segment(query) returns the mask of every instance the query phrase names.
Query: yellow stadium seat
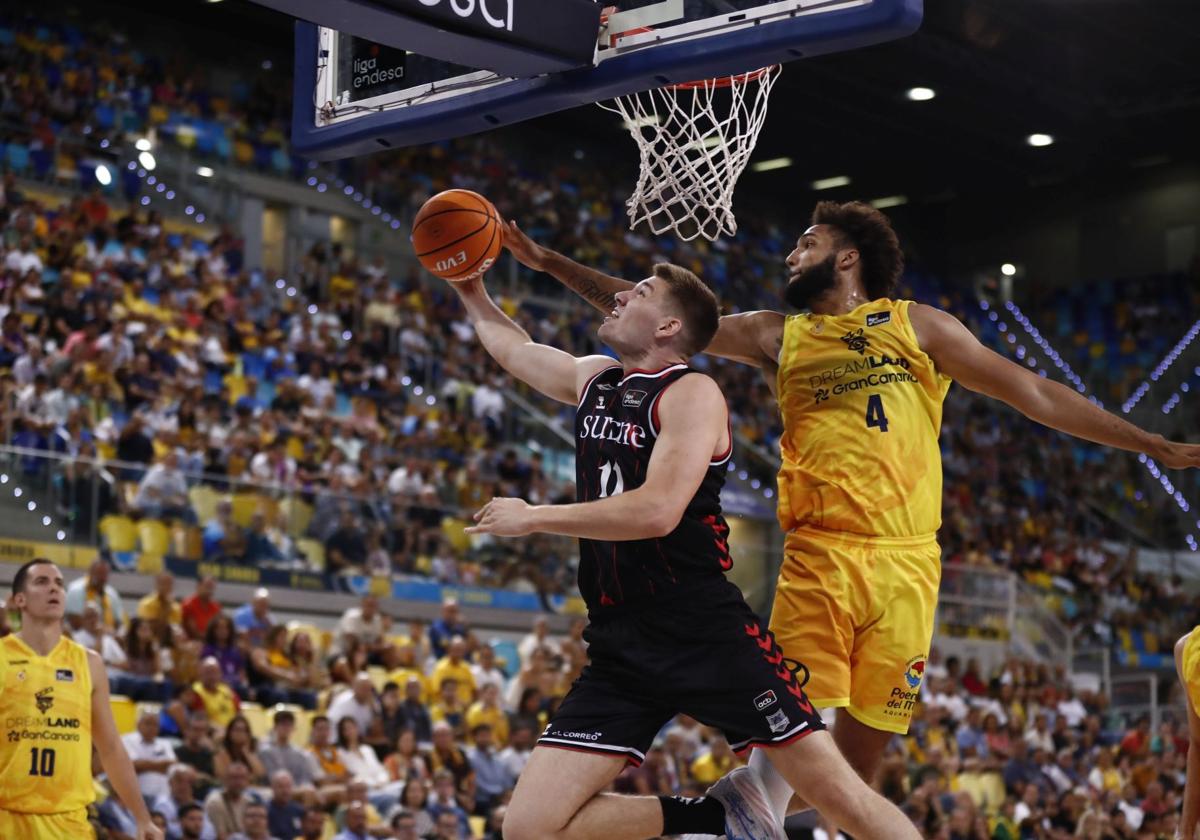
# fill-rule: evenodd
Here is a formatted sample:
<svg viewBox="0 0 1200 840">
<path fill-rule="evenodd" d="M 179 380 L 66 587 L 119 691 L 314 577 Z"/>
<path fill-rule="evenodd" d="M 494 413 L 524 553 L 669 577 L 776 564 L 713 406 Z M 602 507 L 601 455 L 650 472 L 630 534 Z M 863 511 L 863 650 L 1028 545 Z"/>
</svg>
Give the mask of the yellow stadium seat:
<svg viewBox="0 0 1200 840">
<path fill-rule="evenodd" d="M 232 516 L 235 523 L 244 528 L 249 526 L 254 515 L 262 509 L 264 499 L 256 493 L 246 492 L 241 492 L 233 494 L 232 501 Z"/>
<path fill-rule="evenodd" d="M 171 544 L 170 530 L 162 521 L 150 519 L 142 519 L 137 524 L 138 537 L 142 554 L 159 557 L 163 557 L 170 550 Z"/>
<path fill-rule="evenodd" d="M 381 692 L 385 683 L 387 682 L 387 670 L 379 666 L 368 666 L 367 672 L 376 691 Z"/>
<path fill-rule="evenodd" d="M 109 515 L 102 518 L 99 524 L 99 530 L 110 550 L 117 552 L 131 552 L 137 550 L 138 532 L 132 520 L 125 516 Z"/>
<path fill-rule="evenodd" d="M 296 546 L 307 559 L 312 567 L 319 571 L 325 570 L 325 550 L 323 545 L 320 541 L 309 538 L 304 538 L 297 540 Z"/>
<path fill-rule="evenodd" d="M 121 695 L 111 695 L 110 704 L 118 731 L 122 735 L 132 732 L 136 729 L 137 711 L 136 705 L 131 698 Z"/>
<path fill-rule="evenodd" d="M 482 837 L 486 831 L 486 820 L 483 816 L 473 815 L 468 817 L 470 828 L 470 837 Z"/>
<path fill-rule="evenodd" d="M 173 527 L 171 533 L 171 543 L 173 555 L 188 560 L 202 560 L 203 546 L 202 531 L 198 527 L 185 525 L 177 522 Z"/>
<path fill-rule="evenodd" d="M 257 703 L 247 702 L 240 705 L 240 712 L 247 720 L 250 726 L 252 734 L 259 739 L 263 739 L 269 734 L 271 726 L 268 713 Z"/>
<path fill-rule="evenodd" d="M 446 517 L 441 524 L 441 529 L 451 547 L 461 554 L 466 554 L 471 546 L 471 537 L 464 532 L 468 524 L 463 520 L 453 517 Z"/>
<path fill-rule="evenodd" d="M 297 497 L 289 496 L 283 500 L 279 507 L 284 518 L 284 530 L 291 536 L 297 536 L 305 533 L 312 519 L 313 507 Z"/>
<path fill-rule="evenodd" d="M 156 575 L 162 572 L 165 566 L 163 555 L 140 553 L 137 559 L 137 573 L 145 575 Z"/>
<path fill-rule="evenodd" d="M 190 489 L 188 495 L 193 510 L 201 523 L 206 523 L 215 517 L 217 506 L 223 496 L 211 487 L 206 485 L 196 485 Z"/>
</svg>

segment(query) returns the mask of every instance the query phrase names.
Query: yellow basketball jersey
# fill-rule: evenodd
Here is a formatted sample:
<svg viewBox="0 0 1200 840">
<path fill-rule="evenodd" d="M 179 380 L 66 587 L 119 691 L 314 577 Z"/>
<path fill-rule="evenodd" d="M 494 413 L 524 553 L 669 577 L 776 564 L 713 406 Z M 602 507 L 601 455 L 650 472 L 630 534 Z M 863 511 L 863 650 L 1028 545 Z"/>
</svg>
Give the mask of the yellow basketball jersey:
<svg viewBox="0 0 1200 840">
<path fill-rule="evenodd" d="M 1193 709 L 1200 715 L 1200 626 L 1196 626 L 1190 633 L 1184 647 L 1182 659 L 1183 672 L 1182 677 Z"/>
<path fill-rule="evenodd" d="M 48 656 L 39 656 L 14 634 L 0 639 L 0 725 L 0 810 L 31 814 L 53 814 L 83 809 L 94 800 L 92 777 L 92 683 L 85 648 L 64 636 Z"/>
<path fill-rule="evenodd" d="M 942 473 L 938 443 L 943 402 L 951 382 L 920 349 L 907 313 L 912 302 L 878 299 L 838 316 L 801 314 L 786 319 L 777 383 L 784 432 L 781 441 L 782 466 L 778 478 L 778 516 L 784 531 L 805 527 L 883 538 L 935 537 L 941 518 Z"/>
</svg>

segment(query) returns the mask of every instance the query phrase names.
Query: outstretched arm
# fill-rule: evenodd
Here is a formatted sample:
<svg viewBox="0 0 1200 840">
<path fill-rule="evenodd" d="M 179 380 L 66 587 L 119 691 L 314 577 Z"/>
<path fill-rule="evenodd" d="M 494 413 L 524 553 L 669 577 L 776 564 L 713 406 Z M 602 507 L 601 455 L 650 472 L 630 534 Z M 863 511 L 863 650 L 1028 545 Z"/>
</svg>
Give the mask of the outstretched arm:
<svg viewBox="0 0 1200 840">
<path fill-rule="evenodd" d="M 615 293 L 633 288 L 635 284 L 582 265 L 559 253 L 535 243 L 511 220 L 504 223 L 504 245 L 520 263 L 532 269 L 550 274 L 567 288 L 574 292 L 602 313 L 608 315 L 616 306 Z M 773 311 L 755 311 L 721 317 L 718 332 L 704 352 L 753 366 L 773 370 L 777 363 L 783 333 L 784 315 Z"/>
<path fill-rule="evenodd" d="M 136 819 L 138 830 L 137 840 L 162 840 L 162 833 L 153 824 L 140 790 L 136 772 L 117 730 L 110 704 L 107 672 L 99 655 L 88 650 L 87 657 L 92 683 L 92 738 L 104 769 L 122 803 Z"/>
<path fill-rule="evenodd" d="M 706 376 L 693 374 L 682 378 L 663 393 L 658 406 L 661 427 L 648 468 L 645 482 L 636 488 L 599 500 L 572 504 L 531 506 L 519 499 L 494 499 L 474 516 L 476 525 L 465 530 L 469 533 L 489 533 L 501 536 L 521 536 L 538 531 L 580 538 L 613 541 L 649 539 L 665 536 L 675 530 L 699 487 L 714 456 L 728 445 L 728 416 L 724 398 L 715 382 Z"/>
<path fill-rule="evenodd" d="M 572 405 L 578 404 L 578 391 L 596 372 L 616 364 L 612 359 L 602 356 L 577 357 L 556 348 L 534 342 L 528 334 L 495 305 L 480 280 L 451 283 L 458 294 L 485 349 L 508 372 L 550 398 Z"/>
<path fill-rule="evenodd" d="M 930 306 L 915 304 L 910 308 L 910 317 L 921 348 L 932 359 L 939 370 L 969 389 L 1003 401 L 1034 421 L 1082 439 L 1115 448 L 1145 453 L 1168 468 L 1200 467 L 1200 446 L 1171 442 L 1159 435 L 1149 433 L 1097 406 L 1067 386 L 1039 376 L 987 348 L 955 317 Z"/>
</svg>

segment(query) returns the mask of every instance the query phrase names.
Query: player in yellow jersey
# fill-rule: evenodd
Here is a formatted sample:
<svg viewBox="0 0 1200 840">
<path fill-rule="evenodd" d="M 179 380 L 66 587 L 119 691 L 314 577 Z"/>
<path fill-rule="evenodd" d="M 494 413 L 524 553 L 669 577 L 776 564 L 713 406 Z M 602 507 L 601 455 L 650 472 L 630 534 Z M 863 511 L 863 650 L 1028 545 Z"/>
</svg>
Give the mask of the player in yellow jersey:
<svg viewBox="0 0 1200 840">
<path fill-rule="evenodd" d="M 706 352 L 761 368 L 778 400 L 783 421 L 778 516 L 787 538 L 770 626 L 785 654 L 807 674 L 806 691 L 816 706 L 845 709 L 833 725 L 835 740 L 853 767 L 871 781 L 891 735 L 907 732 L 931 641 L 940 574 L 940 550 L 936 540 L 941 515 L 942 472 L 938 444 L 943 400 L 952 381 L 1005 402 L 1037 422 L 1089 441 L 1149 455 L 1168 468 L 1200 467 L 1200 447 L 1169 442 L 1108 413 L 1069 388 L 1027 370 L 983 346 L 954 316 L 933 307 L 891 297 L 903 267 L 902 249 L 887 217 L 861 202 L 822 202 L 785 262 L 788 275 L 785 299 L 804 314 L 758 311 L 724 316 Z M 511 222 L 506 224 L 504 245 L 526 266 L 549 273 L 608 315 L 615 294 L 632 286 L 535 244 Z M 760 754 L 750 761 L 762 773 L 778 809 L 786 808 L 790 793 Z"/>
<path fill-rule="evenodd" d="M 1176 838 L 1195 838 L 1197 826 L 1200 822 L 1200 719 L 1197 712 L 1200 707 L 1200 627 L 1197 627 L 1177 641 L 1174 651 L 1176 668 L 1184 693 L 1186 703 L 1190 744 L 1188 748 L 1186 778 L 1182 814 Z"/>
<path fill-rule="evenodd" d="M 94 744 L 116 793 L 138 822 L 137 840 L 161 840 L 163 834 L 154 825 L 141 795 L 135 771 L 121 741 L 109 705 L 108 679 L 101 657 L 62 635 L 66 596 L 62 574 L 52 561 L 39 557 L 23 565 L 14 576 L 10 606 L 21 613 L 21 630 L 0 640 L 0 812 L 0 838 L 7 840 L 70 840 L 95 836 L 87 820 L 86 807 L 93 801 L 92 752 Z"/>
</svg>

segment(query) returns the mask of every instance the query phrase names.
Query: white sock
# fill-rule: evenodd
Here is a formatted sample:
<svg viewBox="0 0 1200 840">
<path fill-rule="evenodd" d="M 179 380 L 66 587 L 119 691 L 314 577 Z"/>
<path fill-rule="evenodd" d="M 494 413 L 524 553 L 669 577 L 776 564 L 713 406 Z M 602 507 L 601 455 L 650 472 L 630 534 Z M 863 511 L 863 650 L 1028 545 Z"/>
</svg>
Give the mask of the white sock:
<svg viewBox="0 0 1200 840">
<path fill-rule="evenodd" d="M 782 820 L 786 818 L 788 806 L 793 795 L 793 790 L 786 780 L 780 775 L 768 758 L 766 749 L 754 749 L 748 763 L 749 767 L 756 771 L 762 781 L 773 810 Z"/>
</svg>

